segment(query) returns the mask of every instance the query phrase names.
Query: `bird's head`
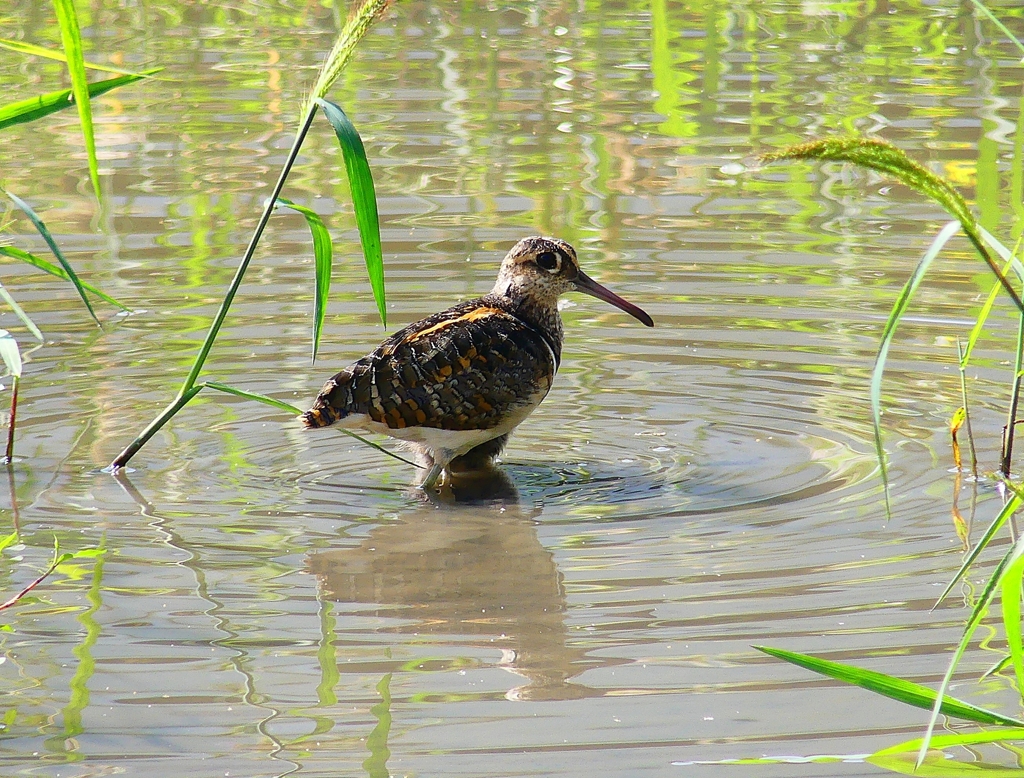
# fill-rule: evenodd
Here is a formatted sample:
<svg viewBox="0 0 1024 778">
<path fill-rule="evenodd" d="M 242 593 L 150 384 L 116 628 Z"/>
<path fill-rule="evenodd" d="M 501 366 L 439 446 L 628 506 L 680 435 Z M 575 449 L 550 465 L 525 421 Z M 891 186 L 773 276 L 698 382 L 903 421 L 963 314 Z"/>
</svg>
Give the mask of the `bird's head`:
<svg viewBox="0 0 1024 778">
<path fill-rule="evenodd" d="M 580 269 L 575 249 L 565 241 L 556 238 L 534 236 L 523 239 L 516 243 L 503 260 L 493 294 L 528 300 L 534 304 L 555 306 L 560 295 L 573 291 L 579 291 L 605 301 L 621 309 L 649 327 L 654 327 L 653 320 L 646 312 L 615 294 L 589 277 Z"/>
</svg>

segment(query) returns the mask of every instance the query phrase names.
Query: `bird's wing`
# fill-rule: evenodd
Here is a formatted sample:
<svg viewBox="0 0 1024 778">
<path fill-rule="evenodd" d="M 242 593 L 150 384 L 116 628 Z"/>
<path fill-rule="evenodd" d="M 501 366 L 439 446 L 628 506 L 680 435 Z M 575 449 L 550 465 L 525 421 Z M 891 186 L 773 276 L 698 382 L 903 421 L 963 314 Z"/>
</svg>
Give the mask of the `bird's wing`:
<svg viewBox="0 0 1024 778">
<path fill-rule="evenodd" d="M 416 323 L 395 334 L 371 353 L 328 381 L 309 414 L 327 414 L 332 421 L 352 413 L 363 413 L 391 428 L 421 426 L 452 430 L 490 429 L 521 407 L 538 402 L 549 389 L 556 367 L 555 355 L 540 331 L 515 316 L 478 300 L 454 307 Z"/>
</svg>

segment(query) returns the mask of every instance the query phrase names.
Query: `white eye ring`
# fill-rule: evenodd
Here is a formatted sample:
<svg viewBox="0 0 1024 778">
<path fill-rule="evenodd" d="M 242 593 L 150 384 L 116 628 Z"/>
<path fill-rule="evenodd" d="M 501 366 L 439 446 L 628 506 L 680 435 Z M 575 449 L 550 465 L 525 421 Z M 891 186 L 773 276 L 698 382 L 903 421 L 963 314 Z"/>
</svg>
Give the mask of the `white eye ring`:
<svg viewBox="0 0 1024 778">
<path fill-rule="evenodd" d="M 545 251 L 537 254 L 536 261 L 539 267 L 553 274 L 560 272 L 561 266 L 561 259 L 556 252 Z"/>
</svg>

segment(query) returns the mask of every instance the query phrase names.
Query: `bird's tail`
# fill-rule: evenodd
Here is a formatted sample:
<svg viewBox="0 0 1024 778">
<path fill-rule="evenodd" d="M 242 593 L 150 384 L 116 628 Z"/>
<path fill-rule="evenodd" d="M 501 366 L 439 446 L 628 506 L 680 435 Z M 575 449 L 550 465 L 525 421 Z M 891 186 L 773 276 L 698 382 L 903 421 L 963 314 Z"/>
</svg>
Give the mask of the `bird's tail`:
<svg viewBox="0 0 1024 778">
<path fill-rule="evenodd" d="M 345 414 L 333 407 L 322 398 L 318 397 L 314 403 L 313 407 L 301 414 L 300 419 L 305 427 L 310 428 L 316 428 L 328 426 L 339 420 Z"/>
</svg>

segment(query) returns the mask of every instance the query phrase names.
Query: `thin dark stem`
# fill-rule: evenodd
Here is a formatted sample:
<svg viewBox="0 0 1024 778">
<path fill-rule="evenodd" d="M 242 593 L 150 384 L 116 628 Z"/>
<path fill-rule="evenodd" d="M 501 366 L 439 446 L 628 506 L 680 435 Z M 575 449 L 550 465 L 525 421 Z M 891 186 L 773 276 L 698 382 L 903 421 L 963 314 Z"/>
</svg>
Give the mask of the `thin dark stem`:
<svg viewBox="0 0 1024 778">
<path fill-rule="evenodd" d="M 15 434 L 19 376 L 13 376 L 11 401 L 10 410 L 10 420 L 8 436 L 5 457 L 5 463 L 10 464 L 13 460 L 14 442 Z"/>
<path fill-rule="evenodd" d="M 309 109 L 275 186 L 268 200 L 248 246 L 199 352 L 175 400 L 128 446 L 113 460 L 109 468 L 112 472 L 123 467 L 146 443 L 153 435 L 198 393 L 202 386 L 195 385 L 221 328 L 273 210 L 316 114 L 317 107 L 314 103 Z"/>
<path fill-rule="evenodd" d="M 50 575 L 54 572 L 59 565 L 58 561 L 55 559 L 47 569 L 27 586 L 6 601 L 0 604 L 0 610 L 4 610 L 13 606 L 46 579 Z"/>
<path fill-rule="evenodd" d="M 178 395 L 157 418 L 152 421 L 112 462 L 108 469 L 113 472 L 125 466 L 130 459 L 144 446 L 155 433 L 196 395 L 204 386 L 194 386 L 189 390 Z"/>
<path fill-rule="evenodd" d="M 1004 434 L 1000 471 L 1005 478 L 1009 477 L 1012 458 L 1012 452 L 1021 384 L 1021 370 L 1024 359 L 1024 313 L 1019 317 L 1019 324 L 1011 399 L 1006 428 Z"/>
</svg>

